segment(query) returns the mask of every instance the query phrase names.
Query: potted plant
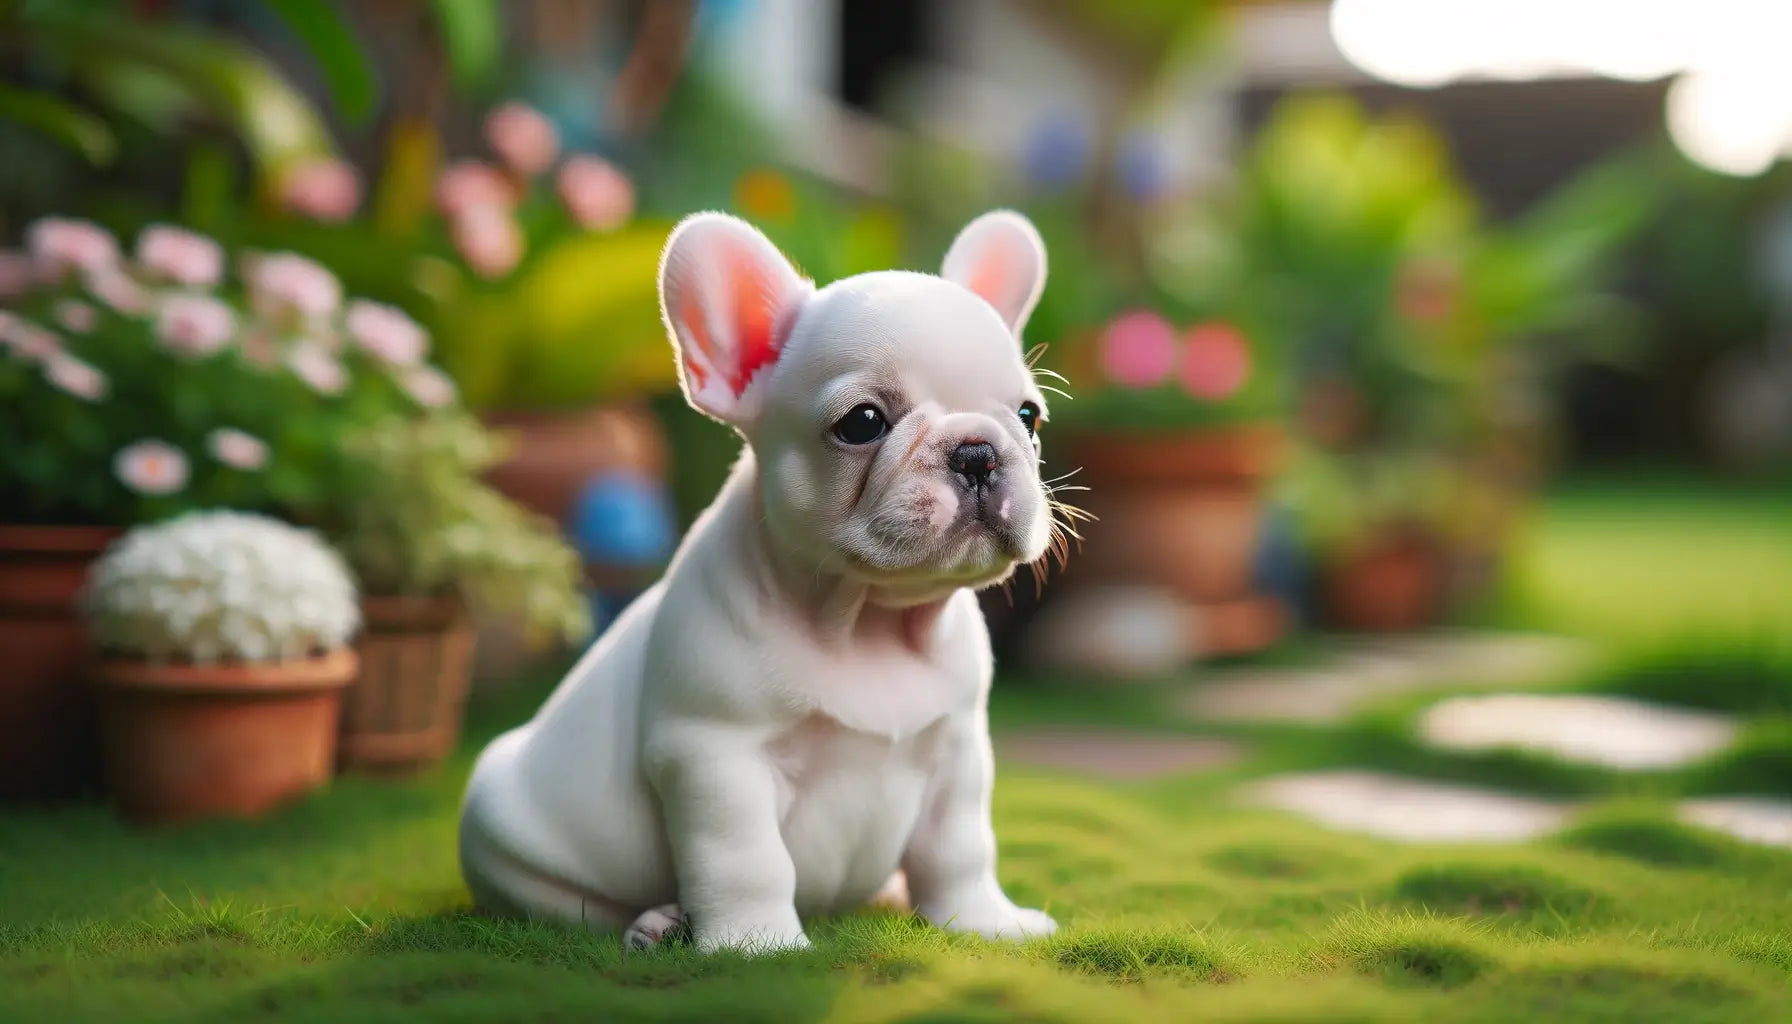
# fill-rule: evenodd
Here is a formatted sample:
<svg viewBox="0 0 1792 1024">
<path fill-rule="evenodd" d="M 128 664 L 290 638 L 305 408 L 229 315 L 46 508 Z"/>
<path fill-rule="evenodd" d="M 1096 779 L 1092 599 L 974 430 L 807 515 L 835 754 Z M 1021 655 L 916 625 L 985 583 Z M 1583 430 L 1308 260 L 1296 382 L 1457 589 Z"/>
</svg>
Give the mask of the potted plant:
<svg viewBox="0 0 1792 1024">
<path fill-rule="evenodd" d="M 1488 525 L 1470 515 L 1478 477 L 1444 457 L 1424 450 L 1401 452 L 1335 453 L 1311 446 L 1302 449 L 1281 481 L 1280 496 L 1301 511 L 1302 543 L 1315 567 L 1317 611 L 1326 625 L 1356 631 L 1409 631 L 1437 624 L 1450 607 L 1450 544 L 1464 528 L 1472 532 Z"/>
<path fill-rule="evenodd" d="M 0 464 L 0 509 L 24 525 L 114 529 L 206 507 L 261 511 L 344 533 L 373 517 L 368 505 L 391 500 L 366 438 L 413 429 L 437 416 L 464 422 L 460 444 L 482 429 L 460 407 L 453 382 L 427 361 L 428 334 L 396 308 L 359 300 L 343 303 L 341 282 L 325 267 L 291 253 L 248 253 L 231 273 L 223 249 L 214 240 L 166 225 L 145 229 L 129 259 L 103 229 L 78 221 L 44 221 L 30 229 L 30 254 L 0 257 L 33 268 L 0 320 L 0 443 L 11 456 Z M 39 762 L 47 772 L 74 759 L 70 738 L 53 732 L 44 716 L 79 692 L 65 674 L 9 677 L 12 706 L 45 714 L 8 718 L 5 726 L 38 740 Z M 351 545 L 374 599 L 415 592 L 392 577 L 371 543 Z M 19 646 L 0 653 L 20 664 L 33 663 L 43 610 L 0 629 L 0 640 Z M 19 571 L 24 561 L 0 561 L 0 593 L 45 593 Z M 37 577 L 71 591 L 68 554 Z M 575 603 L 577 589 L 566 584 L 561 598 Z M 555 544 L 551 529 L 538 528 L 535 535 Z M 79 634 L 71 622 L 63 640 Z"/>
<path fill-rule="evenodd" d="M 335 353 L 297 331 L 306 304 L 338 301 L 327 273 L 287 257 L 269 257 L 241 281 L 227 282 L 223 250 L 210 239 L 164 225 L 146 229 L 128 259 L 110 233 L 88 222 L 49 218 L 29 226 L 25 251 L 0 251 L 0 448 L 8 453 L 0 463 L 0 654 L 13 668 L 0 688 L 8 713 L 0 716 L 0 773 L 11 796 L 50 795 L 80 782 L 94 762 L 77 675 L 82 644 L 72 599 L 85 566 L 122 527 L 209 506 L 265 510 L 302 505 L 320 499 L 337 457 L 334 440 L 342 426 L 378 408 L 417 406 L 404 387 L 430 378 L 383 373 L 351 387 L 344 366 L 378 360 L 368 352 Z"/>
<path fill-rule="evenodd" d="M 1362 628 L 1434 622 L 1444 609 L 1486 591 L 1504 542 L 1505 526 L 1548 450 L 1543 382 L 1572 353 L 1612 344 L 1629 319 L 1601 281 L 1612 253 L 1642 219 L 1650 206 L 1647 178 L 1622 161 L 1595 167 L 1501 227 L 1483 225 L 1475 197 L 1451 164 L 1443 139 L 1424 123 L 1402 116 L 1372 117 L 1348 97 L 1308 94 L 1280 102 L 1248 149 L 1225 205 L 1208 218 L 1227 241 L 1216 259 L 1181 263 L 1178 274 L 1225 288 L 1252 323 L 1288 354 L 1298 434 L 1314 450 L 1303 473 L 1331 481 L 1288 490 L 1309 541 L 1322 616 L 1335 624 Z M 1346 608 L 1356 594 L 1366 607 Z"/>
<path fill-rule="evenodd" d="M 314 534 L 263 516 L 229 512 L 194 513 L 127 532 L 92 566 L 82 602 L 96 659 L 90 673 L 99 691 L 108 787 L 128 818 L 159 825 L 219 814 L 255 815 L 323 784 L 331 773 L 341 692 L 353 681 L 358 663 L 349 644 L 359 620 L 354 586 L 338 555 Z"/>
<path fill-rule="evenodd" d="M 545 115 L 522 103 L 508 102 L 489 111 L 482 125 L 488 157 L 469 157 L 440 165 L 437 135 L 416 125 L 392 139 L 387 169 L 365 211 L 357 172 L 343 162 L 324 160 L 296 168 L 284 178 L 277 215 L 246 218 L 232 229 L 246 243 L 295 249 L 333 267 L 355 288 L 404 309 L 429 329 L 440 361 L 470 408 L 520 439 L 488 472 L 495 485 L 528 507 L 563 523 L 581 488 L 600 472 L 622 471 L 658 480 L 665 472 L 664 438 L 639 398 L 673 383 L 657 303 L 658 256 L 669 225 L 636 217 L 634 184 L 617 166 L 592 153 L 562 153 L 557 128 Z"/>
<path fill-rule="evenodd" d="M 1121 313 L 1084 347 L 1069 376 L 1080 384 L 1074 401 L 1059 403 L 1052 411 L 1062 428 L 1061 455 L 1048 454 L 1048 466 L 1076 467 L 1073 483 L 1089 488 L 1078 500 L 1101 524 L 1089 532 L 1068 575 L 1073 579 L 1113 584 L 1152 584 L 1194 607 L 1204 654 L 1241 653 L 1269 646 L 1285 627 L 1285 611 L 1277 600 L 1256 593 L 1255 569 L 1267 485 L 1280 464 L 1284 437 L 1279 421 L 1281 401 L 1272 357 L 1234 322 L 1210 317 L 1177 326 L 1159 312 L 1143 308 Z"/>
<path fill-rule="evenodd" d="M 326 529 L 356 569 L 365 594 L 360 677 L 346 698 L 340 759 L 346 767 L 382 772 L 409 771 L 439 762 L 457 741 L 470 681 L 474 639 L 468 611 L 516 614 L 527 629 L 570 644 L 589 630 L 589 611 L 580 591 L 581 568 L 577 554 L 559 538 L 552 523 L 505 498 L 482 480 L 483 471 L 502 454 L 501 441 L 463 411 L 453 410 L 409 422 L 360 431 L 347 438 L 357 499 L 334 506 Z"/>
</svg>

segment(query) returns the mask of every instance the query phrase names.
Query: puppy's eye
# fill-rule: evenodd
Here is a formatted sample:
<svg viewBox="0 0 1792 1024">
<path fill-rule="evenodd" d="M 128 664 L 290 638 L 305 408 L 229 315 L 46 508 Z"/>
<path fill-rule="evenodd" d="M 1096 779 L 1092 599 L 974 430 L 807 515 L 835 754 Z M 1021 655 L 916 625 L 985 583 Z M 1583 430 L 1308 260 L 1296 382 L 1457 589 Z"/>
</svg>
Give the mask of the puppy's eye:
<svg viewBox="0 0 1792 1024">
<path fill-rule="evenodd" d="M 888 429 L 888 424 L 882 412 L 871 404 L 861 404 L 853 409 L 833 425 L 833 433 L 839 440 L 850 445 L 861 445 L 868 444 L 881 438 Z"/>
<path fill-rule="evenodd" d="M 1038 420 L 1040 413 L 1038 406 L 1030 401 L 1026 401 L 1019 409 L 1017 413 L 1026 431 L 1030 436 L 1035 435 L 1038 428 Z"/>
</svg>

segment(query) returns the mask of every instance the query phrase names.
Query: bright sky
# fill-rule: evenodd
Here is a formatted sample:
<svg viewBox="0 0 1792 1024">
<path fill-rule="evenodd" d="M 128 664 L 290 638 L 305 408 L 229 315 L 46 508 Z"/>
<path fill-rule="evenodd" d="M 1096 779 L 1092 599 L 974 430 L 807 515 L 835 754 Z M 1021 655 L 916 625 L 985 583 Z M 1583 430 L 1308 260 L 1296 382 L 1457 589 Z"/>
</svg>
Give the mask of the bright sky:
<svg viewBox="0 0 1792 1024">
<path fill-rule="evenodd" d="M 1781 157 L 1792 157 L 1792 0 L 1333 0 L 1330 17 L 1333 37 L 1347 59 L 1366 74 L 1405 86 L 1430 87 L 1466 79 L 1516 80 L 1592 76 L 1641 81 L 1674 76 L 1665 110 L 1670 135 L 1687 156 L 1715 170 L 1736 175 L 1760 174 Z"/>
</svg>

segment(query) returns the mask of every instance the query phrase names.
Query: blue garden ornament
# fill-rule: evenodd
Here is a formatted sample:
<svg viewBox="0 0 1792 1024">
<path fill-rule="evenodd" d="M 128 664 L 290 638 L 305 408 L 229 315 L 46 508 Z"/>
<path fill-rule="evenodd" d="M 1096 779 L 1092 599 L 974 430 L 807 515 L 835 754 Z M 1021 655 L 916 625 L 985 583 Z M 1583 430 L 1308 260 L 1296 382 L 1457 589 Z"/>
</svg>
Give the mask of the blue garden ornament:
<svg viewBox="0 0 1792 1024">
<path fill-rule="evenodd" d="M 1124 137 L 1116 155 L 1117 176 L 1127 195 L 1135 201 L 1146 202 L 1160 197 L 1168 186 L 1168 174 L 1161 141 L 1151 133 L 1135 130 Z"/>
<path fill-rule="evenodd" d="M 587 563 L 622 569 L 656 568 L 668 558 L 676 542 L 676 521 L 669 496 L 661 483 L 629 471 L 604 472 L 591 479 L 577 496 L 569 516 L 568 531 L 571 540 Z"/>
<path fill-rule="evenodd" d="M 1090 155 L 1090 143 L 1087 132 L 1077 118 L 1066 112 L 1058 112 L 1046 116 L 1036 123 L 1026 142 L 1023 159 L 1026 178 L 1036 186 L 1051 189 L 1067 187 L 1074 184 L 1084 176 Z"/>
</svg>

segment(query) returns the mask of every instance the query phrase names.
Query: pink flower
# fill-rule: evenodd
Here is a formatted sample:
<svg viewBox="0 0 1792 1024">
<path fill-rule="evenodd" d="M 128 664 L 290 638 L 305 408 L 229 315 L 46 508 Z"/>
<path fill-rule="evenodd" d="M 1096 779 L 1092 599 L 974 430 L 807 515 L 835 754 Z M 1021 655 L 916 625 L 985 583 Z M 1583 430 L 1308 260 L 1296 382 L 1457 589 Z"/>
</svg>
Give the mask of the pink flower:
<svg viewBox="0 0 1792 1024">
<path fill-rule="evenodd" d="M 107 268 L 85 275 L 85 284 L 88 291 L 107 306 L 121 313 L 140 314 L 148 310 L 149 298 L 143 288 L 127 274 L 115 268 Z"/>
<path fill-rule="evenodd" d="M 11 350 L 18 358 L 28 361 L 46 361 L 62 352 L 61 338 L 53 332 L 36 324 L 8 313 L 0 313 L 0 344 Z"/>
<path fill-rule="evenodd" d="M 510 182 L 500 170 L 490 165 L 474 161 L 461 161 L 450 166 L 439 177 L 436 189 L 436 201 L 439 209 L 445 216 L 456 217 L 475 207 L 489 206 L 509 209 L 515 205 L 518 198 Z"/>
<path fill-rule="evenodd" d="M 55 386 L 67 393 L 91 402 L 102 399 L 109 388 L 109 381 L 101 371 L 91 365 L 72 356 L 58 352 L 49 356 L 44 363 L 46 378 Z"/>
<path fill-rule="evenodd" d="M 560 199 L 576 222 L 587 230 L 613 230 L 627 222 L 634 210 L 634 189 L 629 179 L 609 162 L 593 156 L 582 155 L 569 158 L 561 168 L 557 177 L 557 189 Z"/>
<path fill-rule="evenodd" d="M 325 395 L 338 395 L 347 388 L 348 376 L 342 364 L 327 351 L 314 343 L 303 343 L 292 350 L 287 359 L 288 365 L 297 376 L 314 390 Z"/>
<path fill-rule="evenodd" d="M 392 306 L 358 299 L 349 305 L 345 321 L 347 333 L 355 342 L 385 362 L 394 365 L 412 365 L 422 359 L 428 347 L 428 337 L 423 328 L 402 311 Z"/>
<path fill-rule="evenodd" d="M 245 471 L 255 471 L 265 467 L 269 458 L 269 449 L 265 442 L 246 432 L 232 428 L 219 428 L 210 432 L 206 439 L 207 448 L 218 461 L 233 468 Z"/>
<path fill-rule="evenodd" d="M 98 313 L 90 304 L 74 299 L 61 299 L 56 302 L 53 308 L 53 313 L 57 321 L 64 329 L 77 334 L 88 334 L 94 329 L 98 321 Z"/>
<path fill-rule="evenodd" d="M 254 365 L 266 369 L 275 368 L 279 363 L 279 346 L 273 333 L 264 327 L 251 325 L 244 329 L 241 337 L 240 348 L 243 358 Z"/>
<path fill-rule="evenodd" d="M 68 272 L 75 270 L 93 272 L 116 265 L 119 257 L 118 243 L 108 231 L 88 221 L 63 218 L 43 218 L 33 223 L 27 230 L 27 246 L 42 278 L 52 283 L 61 281 Z"/>
<path fill-rule="evenodd" d="M 1099 352 L 1102 369 L 1109 379 L 1123 386 L 1138 388 L 1150 387 L 1160 382 L 1170 373 L 1176 358 L 1175 331 L 1161 315 L 1150 311 L 1140 310 L 1123 314 L 1111 322 L 1101 338 Z"/>
<path fill-rule="evenodd" d="M 502 105 L 489 113 L 484 123 L 484 131 L 487 142 L 504 163 L 521 176 L 531 177 L 545 171 L 558 155 L 559 142 L 556 130 L 550 121 L 540 113 L 523 103 L 511 102 Z"/>
<path fill-rule="evenodd" d="M 255 259 L 248 276 L 252 303 L 258 314 L 271 318 L 294 314 L 309 319 L 320 319 L 334 312 L 341 302 L 341 285 L 332 273 L 316 262 L 291 253 L 276 253 Z"/>
<path fill-rule="evenodd" d="M 1251 369 L 1251 356 L 1247 341 L 1237 329 L 1228 324 L 1213 322 L 1196 325 L 1188 330 L 1184 340 L 1180 377 L 1184 388 L 1193 396 L 1214 401 L 1222 400 L 1236 394 L 1248 380 Z"/>
<path fill-rule="evenodd" d="M 35 281 L 35 265 L 30 256 L 17 250 L 0 250 L 0 300 L 18 299 L 29 293 Z"/>
<path fill-rule="evenodd" d="M 156 496 L 172 494 L 185 486 L 189 476 L 189 463 L 184 453 L 176 447 L 161 440 L 147 439 L 127 445 L 116 453 L 113 464 L 114 473 L 126 486 L 141 494 Z"/>
<path fill-rule="evenodd" d="M 453 381 L 440 370 L 427 366 L 416 366 L 405 371 L 398 379 L 399 384 L 418 404 L 428 408 L 441 408 L 454 402 L 458 394 Z"/>
<path fill-rule="evenodd" d="M 279 202 L 290 211 L 318 221 L 338 222 L 350 219 L 358 208 L 361 200 L 361 184 L 357 172 L 350 164 L 334 158 L 320 157 L 303 161 L 290 168 L 282 177 L 279 188 Z"/>
<path fill-rule="evenodd" d="M 455 217 L 451 226 L 451 238 L 456 248 L 476 274 L 489 279 L 503 277 L 516 267 L 522 256 L 523 240 L 520 230 L 506 209 L 493 206 L 473 206 Z"/>
<path fill-rule="evenodd" d="M 174 295 L 163 304 L 157 318 L 155 327 L 157 335 L 169 350 L 188 356 L 206 356 L 221 350 L 233 339 L 236 330 L 235 315 L 231 307 L 219 300 L 203 295 Z"/>
<path fill-rule="evenodd" d="M 208 237 L 176 227 L 165 225 L 151 225 L 139 235 L 136 252 L 137 261 L 152 274 L 159 278 L 189 287 L 208 288 L 215 286 L 222 277 L 223 253 L 218 243 Z"/>
</svg>

